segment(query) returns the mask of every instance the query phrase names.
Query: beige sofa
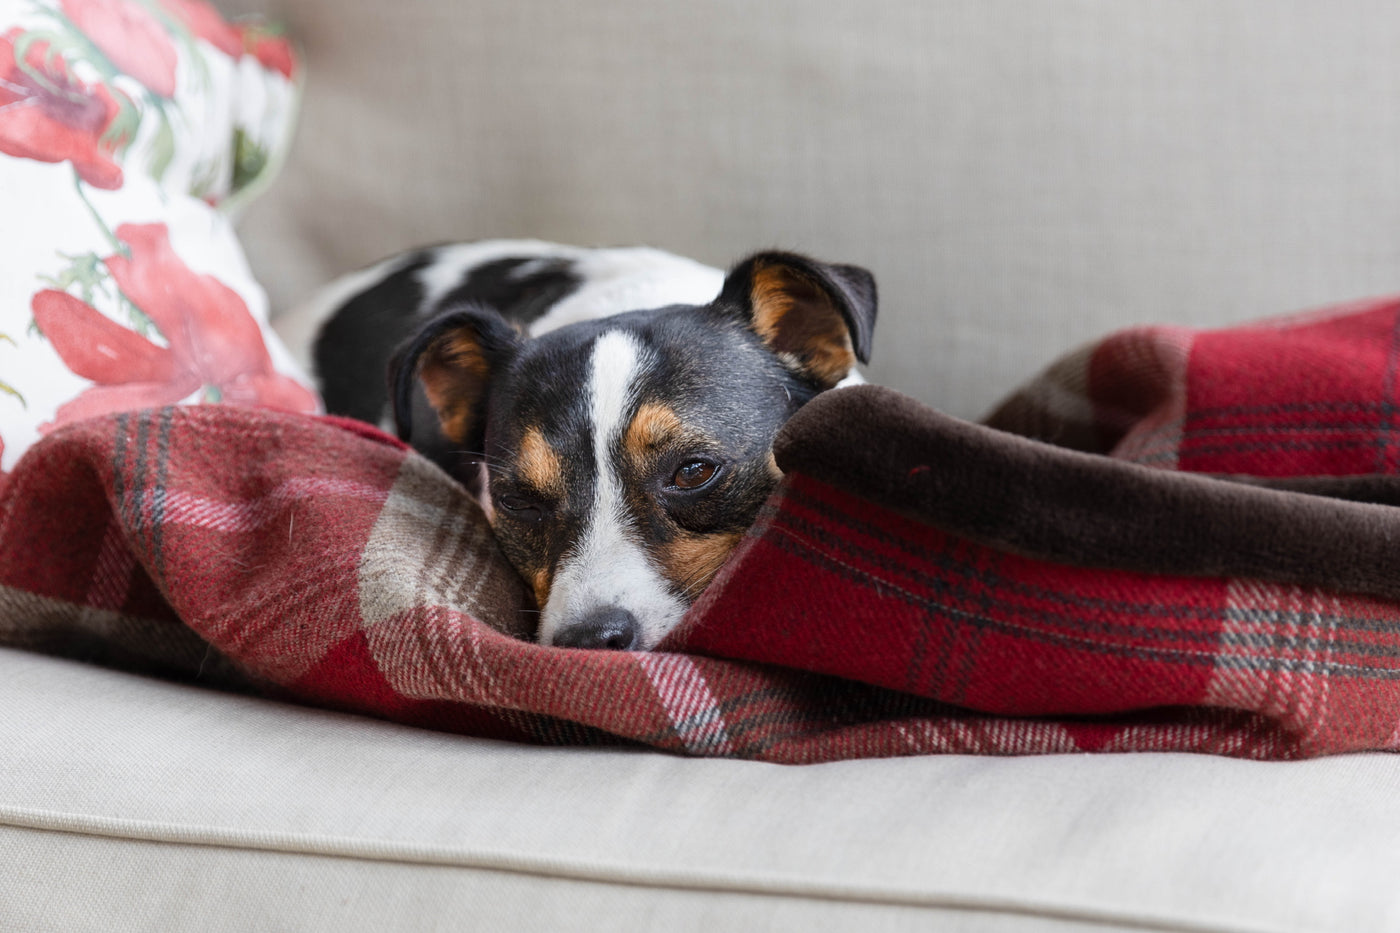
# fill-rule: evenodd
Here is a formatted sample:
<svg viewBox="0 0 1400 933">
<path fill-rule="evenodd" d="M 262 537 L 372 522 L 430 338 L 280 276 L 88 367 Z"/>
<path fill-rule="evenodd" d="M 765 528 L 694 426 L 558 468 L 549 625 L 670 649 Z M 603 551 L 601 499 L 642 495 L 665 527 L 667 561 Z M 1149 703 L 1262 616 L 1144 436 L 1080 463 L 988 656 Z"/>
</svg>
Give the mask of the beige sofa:
<svg viewBox="0 0 1400 933">
<path fill-rule="evenodd" d="M 757 246 L 776 245 L 870 266 L 882 285 L 882 308 L 870 377 L 970 418 L 1056 353 L 1111 327 L 1148 320 L 1207 325 L 1400 288 L 1399 15 L 1385 3 L 1297 4 L 1258 0 L 1099 3 L 918 0 L 556 4 L 533 0 L 294 0 L 262 4 L 229 1 L 225 9 L 270 8 L 303 42 L 308 69 L 302 131 L 280 181 L 244 217 L 243 242 L 276 307 L 289 307 L 329 277 L 415 242 L 527 235 L 580 243 L 650 243 L 721 265 Z M 544 749 L 473 740 L 153 681 L 0 649 L 0 930 L 1038 930 L 1400 930 L 1400 758 L 1376 753 L 1281 765 L 1177 754 L 877 760 L 793 768 L 622 750 Z"/>
</svg>

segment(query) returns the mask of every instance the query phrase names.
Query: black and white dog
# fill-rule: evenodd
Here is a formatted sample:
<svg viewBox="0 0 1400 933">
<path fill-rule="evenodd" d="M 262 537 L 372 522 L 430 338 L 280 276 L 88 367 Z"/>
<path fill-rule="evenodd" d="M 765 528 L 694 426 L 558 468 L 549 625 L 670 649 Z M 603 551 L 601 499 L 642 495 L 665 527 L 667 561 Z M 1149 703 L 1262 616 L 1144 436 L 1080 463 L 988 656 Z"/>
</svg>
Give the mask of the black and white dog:
<svg viewBox="0 0 1400 933">
<path fill-rule="evenodd" d="M 316 300 L 280 321 L 277 329 L 316 375 L 329 411 L 380 423 L 391 416 L 398 432 L 476 492 L 504 553 L 529 584 L 542 611 L 537 638 L 542 644 L 581 648 L 651 649 L 673 628 L 741 538 L 780 477 L 770 449 L 777 431 L 794 412 L 819 392 L 859 378 L 854 364 L 868 361 L 876 310 L 875 281 L 866 270 L 781 252 L 756 252 L 727 273 L 653 249 L 584 249 L 532 241 L 491 241 L 410 251 L 331 284 Z"/>
</svg>

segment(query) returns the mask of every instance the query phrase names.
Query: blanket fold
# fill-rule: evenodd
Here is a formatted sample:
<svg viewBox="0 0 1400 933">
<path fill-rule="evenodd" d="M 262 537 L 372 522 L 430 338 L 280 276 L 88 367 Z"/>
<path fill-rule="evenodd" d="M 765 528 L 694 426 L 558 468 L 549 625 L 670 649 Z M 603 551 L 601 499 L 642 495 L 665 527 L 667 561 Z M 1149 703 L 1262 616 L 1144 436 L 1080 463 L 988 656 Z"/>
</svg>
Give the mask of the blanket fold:
<svg viewBox="0 0 1400 933">
<path fill-rule="evenodd" d="M 818 396 L 783 431 L 775 453 L 787 476 L 735 553 L 661 650 L 646 654 L 545 649 L 527 641 L 535 611 L 466 491 L 404 446 L 364 425 L 222 406 L 161 409 L 95 419 L 57 431 L 24 456 L 0 495 L 0 642 L 463 733 L 549 743 L 635 743 L 688 754 L 735 756 L 791 763 L 898 754 L 1188 750 L 1270 759 L 1400 747 L 1400 338 L 1400 302 L 1377 301 L 1295 319 L 1209 332 L 1147 327 L 1114 335 L 1051 365 L 978 426 L 950 418 L 885 388 L 846 389 Z"/>
<path fill-rule="evenodd" d="M 884 387 L 862 386 L 826 396 L 793 418 L 774 447 L 778 465 L 787 473 L 799 473 L 857 493 L 875 504 L 996 549 L 1064 564 L 1190 576 L 1243 576 L 1400 600 L 1400 512 L 1383 503 L 1400 502 L 1400 476 L 1265 478 L 1212 476 L 1154 469 L 1130 462 L 1065 449 L 955 419 Z"/>
</svg>

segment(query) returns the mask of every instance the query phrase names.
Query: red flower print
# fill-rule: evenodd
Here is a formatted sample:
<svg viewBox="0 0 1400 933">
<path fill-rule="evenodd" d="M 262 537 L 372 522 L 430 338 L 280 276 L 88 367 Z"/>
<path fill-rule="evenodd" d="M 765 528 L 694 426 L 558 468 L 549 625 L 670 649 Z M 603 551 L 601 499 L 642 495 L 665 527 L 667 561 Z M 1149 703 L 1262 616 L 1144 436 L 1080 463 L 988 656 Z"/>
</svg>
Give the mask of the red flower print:
<svg viewBox="0 0 1400 933">
<path fill-rule="evenodd" d="M 123 185 L 122 169 L 112 158 L 112 146 L 102 139 L 118 112 L 118 105 L 106 88 L 100 85 L 87 86 L 74 78 L 61 58 L 48 55 L 48 42 L 34 41 L 29 46 L 24 59 L 29 71 L 22 69 L 16 59 L 16 41 L 23 33 L 17 27 L 0 36 L 0 152 L 13 156 L 51 163 L 70 161 L 83 181 L 98 188 L 117 189 Z"/>
<path fill-rule="evenodd" d="M 296 56 L 292 44 L 283 36 L 256 25 L 238 26 L 244 50 L 255 57 L 264 68 L 279 72 L 290 81 L 296 70 Z"/>
<path fill-rule="evenodd" d="M 117 324 L 77 298 L 65 292 L 49 289 L 38 292 L 30 302 L 36 322 L 71 372 L 97 383 L 57 409 L 54 425 L 58 425 L 109 412 L 171 404 L 187 397 L 199 387 L 198 376 L 178 366 L 172 352 Z"/>
<path fill-rule="evenodd" d="M 161 7 L 180 20 L 191 33 L 209 43 L 230 57 L 238 58 L 244 53 L 244 43 L 237 30 L 227 22 L 213 5 L 205 0 L 160 0 Z"/>
<path fill-rule="evenodd" d="M 175 93 L 177 55 L 176 50 L 165 28 L 151 12 L 132 0 L 61 0 L 62 9 L 76 27 L 96 45 L 118 70 L 136 79 L 157 95 L 168 98 Z"/>
<path fill-rule="evenodd" d="M 311 413 L 317 408 L 314 394 L 288 377 L 275 372 L 259 328 L 240 296 L 213 276 L 193 273 L 172 250 L 165 225 L 125 225 L 118 228 L 117 236 L 130 247 L 130 258 L 115 255 L 103 260 L 124 294 L 158 326 L 169 346 L 162 347 L 110 319 L 71 294 L 51 289 L 38 292 L 30 302 L 37 324 L 71 372 L 97 383 L 57 410 L 55 425 L 106 412 L 178 403 L 203 387 L 209 399 Z"/>
</svg>

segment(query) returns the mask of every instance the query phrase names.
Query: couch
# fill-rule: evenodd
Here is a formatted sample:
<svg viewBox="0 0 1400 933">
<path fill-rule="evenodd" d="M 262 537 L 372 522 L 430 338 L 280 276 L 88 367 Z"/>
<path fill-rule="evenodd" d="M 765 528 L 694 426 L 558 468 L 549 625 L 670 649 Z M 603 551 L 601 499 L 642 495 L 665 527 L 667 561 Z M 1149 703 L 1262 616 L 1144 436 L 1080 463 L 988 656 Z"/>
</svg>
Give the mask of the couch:
<svg viewBox="0 0 1400 933">
<path fill-rule="evenodd" d="M 300 40 L 306 67 L 300 132 L 277 182 L 242 213 L 241 238 L 276 317 L 330 278 L 413 242 L 524 235 L 582 243 L 649 243 L 722 265 L 758 245 L 778 245 L 871 267 L 880 282 L 882 310 L 869 378 L 971 419 L 1058 353 L 1116 326 L 1151 320 L 1204 327 L 1396 288 L 1400 179 L 1393 170 L 1396 15 L 1378 2 L 1319 8 L 1252 1 L 1171 4 L 909 2 L 655 5 L 633 0 L 598 5 L 300 0 L 260 4 L 228 1 L 226 12 L 271 12 Z M 1278 764 L 1185 754 L 935 756 L 790 767 L 622 749 L 543 748 L 448 735 L 0 649 L 5 759 L 0 774 L 0 927 L 24 930 L 818 929 L 1339 931 L 1400 929 L 1400 758 L 1373 752 Z"/>
</svg>

